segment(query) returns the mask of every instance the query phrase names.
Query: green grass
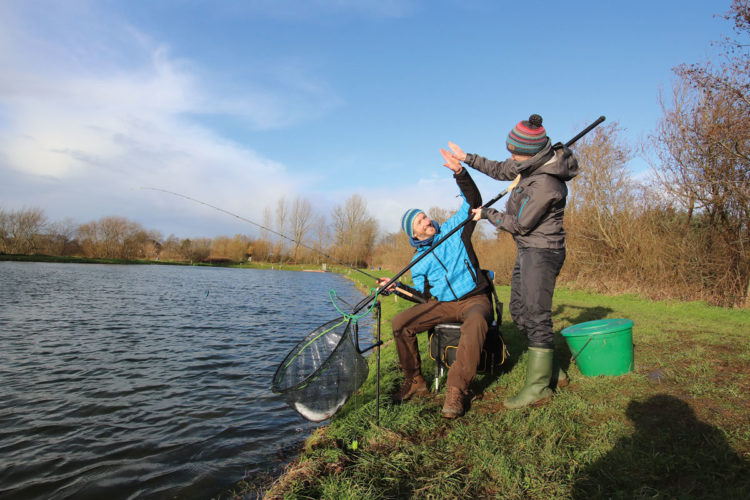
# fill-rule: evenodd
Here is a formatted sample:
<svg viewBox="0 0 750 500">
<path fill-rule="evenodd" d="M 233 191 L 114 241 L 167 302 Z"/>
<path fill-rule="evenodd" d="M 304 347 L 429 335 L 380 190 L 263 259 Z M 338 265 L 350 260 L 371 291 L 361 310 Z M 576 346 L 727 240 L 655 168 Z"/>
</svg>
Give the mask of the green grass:
<svg viewBox="0 0 750 500">
<path fill-rule="evenodd" d="M 388 398 L 402 382 L 390 333 L 390 320 L 396 312 L 410 307 L 410 302 L 383 297 L 383 338 L 379 426 L 375 420 L 375 356 L 371 356 L 370 377 L 356 396 L 326 425 L 309 438 L 299 458 L 267 489 L 267 498 L 731 498 L 745 498 L 750 488 L 750 311 L 715 308 L 702 303 L 654 302 L 633 296 L 605 296 L 558 288 L 553 307 L 555 331 L 580 322 L 606 318 L 629 318 L 635 322 L 633 333 L 635 348 L 635 371 L 619 377 L 583 377 L 575 364 L 567 367 L 573 382 L 542 407 L 512 411 L 503 410 L 501 402 L 524 384 L 526 363 L 525 341 L 512 324 L 506 309 L 502 328 L 511 356 L 498 375 L 479 375 L 472 388 L 478 395 L 465 417 L 452 421 L 441 418 L 442 393 L 394 406 Z M 431 377 L 435 369 L 426 350 L 426 335 L 419 336 L 425 376 Z M 558 332 L 556 350 L 559 359 L 570 360 L 570 351 Z M 498 287 L 501 302 L 509 303 L 509 287 Z M 373 286 L 368 278 L 349 275 L 363 287 Z"/>
</svg>

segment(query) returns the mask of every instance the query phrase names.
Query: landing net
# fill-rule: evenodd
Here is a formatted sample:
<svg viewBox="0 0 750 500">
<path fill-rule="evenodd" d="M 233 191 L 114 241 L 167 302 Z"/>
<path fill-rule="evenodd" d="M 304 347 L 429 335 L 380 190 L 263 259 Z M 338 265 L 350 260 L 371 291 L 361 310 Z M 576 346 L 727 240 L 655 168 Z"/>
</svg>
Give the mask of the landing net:
<svg viewBox="0 0 750 500">
<path fill-rule="evenodd" d="M 367 378 L 369 371 L 368 364 L 355 346 L 351 334 L 351 324 L 355 320 L 346 315 L 330 321 L 318 327 L 297 345 L 287 356 L 279 366 L 273 378 L 271 387 L 272 391 L 283 395 L 288 404 L 308 420 L 318 422 L 328 419 L 338 411 Z"/>
</svg>

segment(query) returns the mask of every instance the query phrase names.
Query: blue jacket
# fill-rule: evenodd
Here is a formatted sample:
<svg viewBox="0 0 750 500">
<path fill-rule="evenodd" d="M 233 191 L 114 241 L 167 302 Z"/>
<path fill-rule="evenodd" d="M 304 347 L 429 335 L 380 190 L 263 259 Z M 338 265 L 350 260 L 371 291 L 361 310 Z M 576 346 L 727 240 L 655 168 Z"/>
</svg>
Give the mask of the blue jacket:
<svg viewBox="0 0 750 500">
<path fill-rule="evenodd" d="M 479 264 L 471 242 L 471 236 L 477 223 L 472 220 L 419 262 L 411 269 L 412 277 L 416 289 L 441 301 L 452 301 L 487 292 L 489 285 L 484 275 L 480 270 Z M 440 242 L 445 235 L 469 217 L 470 209 L 480 207 L 482 203 L 481 195 L 466 168 L 454 176 L 461 191 L 463 202 L 457 213 L 441 225 L 433 241 Z M 419 247 L 411 261 L 417 258 L 432 247 Z"/>
</svg>

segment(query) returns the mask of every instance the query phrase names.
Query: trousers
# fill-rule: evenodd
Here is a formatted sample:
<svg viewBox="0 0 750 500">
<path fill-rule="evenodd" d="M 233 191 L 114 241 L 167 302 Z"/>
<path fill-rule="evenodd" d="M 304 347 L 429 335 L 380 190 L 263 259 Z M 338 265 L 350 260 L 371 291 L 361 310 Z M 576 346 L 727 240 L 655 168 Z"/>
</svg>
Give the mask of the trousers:
<svg viewBox="0 0 750 500">
<path fill-rule="evenodd" d="M 492 307 L 488 295 L 477 295 L 462 300 L 443 302 L 432 300 L 424 304 L 419 304 L 394 316 L 392 324 L 394 338 L 401 367 L 407 380 L 420 373 L 421 361 L 417 338 L 418 333 L 426 331 L 439 324 L 461 322 L 461 333 L 455 361 L 449 369 L 447 384 L 466 392 L 475 375 L 488 329 L 488 323 L 492 317 Z"/>
<path fill-rule="evenodd" d="M 531 347 L 554 348 L 553 327 L 551 316 L 552 299 L 556 281 L 566 256 L 565 249 L 550 249 L 527 247 L 519 247 L 511 281 L 511 297 L 509 307 L 513 321 L 526 336 Z"/>
</svg>

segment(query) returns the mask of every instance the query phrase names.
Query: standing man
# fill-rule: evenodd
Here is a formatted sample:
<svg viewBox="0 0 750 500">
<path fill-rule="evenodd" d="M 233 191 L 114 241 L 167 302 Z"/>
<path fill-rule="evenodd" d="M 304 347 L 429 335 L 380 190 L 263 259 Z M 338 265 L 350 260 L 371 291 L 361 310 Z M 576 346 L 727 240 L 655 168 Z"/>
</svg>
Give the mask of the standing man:
<svg viewBox="0 0 750 500">
<path fill-rule="evenodd" d="M 481 270 L 470 239 L 477 221 L 471 221 L 457 231 L 414 266 L 411 271 L 415 289 L 399 283 L 398 287 L 407 289 L 413 296 L 397 294 L 420 303 L 396 315 L 391 322 L 400 363 L 405 379 L 402 389 L 394 396 L 394 401 L 404 401 L 414 396 L 427 395 L 429 391 L 421 372 L 421 359 L 416 335 L 444 322 L 462 322 L 461 333 L 456 359 L 449 369 L 442 415 L 446 418 L 455 418 L 464 414 L 464 401 L 470 382 L 474 379 L 492 314 L 492 308 L 489 296 L 491 285 Z M 441 241 L 446 234 L 470 217 L 470 208 L 482 206 L 481 194 L 466 169 L 448 153 L 444 153 L 447 167 L 452 170 L 464 201 L 456 214 L 441 225 L 431 219 L 420 209 L 410 209 L 402 216 L 401 225 L 415 251 L 414 260 L 430 249 L 434 242 Z M 388 282 L 388 278 L 380 278 L 377 283 L 382 286 Z M 395 282 L 387 291 L 393 291 L 396 286 Z"/>
<path fill-rule="evenodd" d="M 511 234 L 517 245 L 517 257 L 512 276 L 510 310 L 514 322 L 527 337 L 529 344 L 528 365 L 525 385 L 517 395 L 504 401 L 504 407 L 515 409 L 544 402 L 552 395 L 551 382 L 555 377 L 559 388 L 568 384 L 567 374 L 560 368 L 553 370 L 554 358 L 553 326 L 551 316 L 552 298 L 556 280 L 565 259 L 565 232 L 563 228 L 563 219 L 568 191 L 565 183 L 578 175 L 578 162 L 570 150 L 561 144 L 552 145 L 542 124 L 541 116 L 534 114 L 527 120 L 519 122 L 508 134 L 506 142 L 511 158 L 501 162 L 490 160 L 476 154 L 467 154 L 455 144 L 449 143 L 454 158 L 497 180 L 511 180 L 520 174 L 521 178 L 508 200 L 505 213 L 489 208 L 473 209 L 474 219 L 486 218 L 495 226 Z"/>
</svg>

